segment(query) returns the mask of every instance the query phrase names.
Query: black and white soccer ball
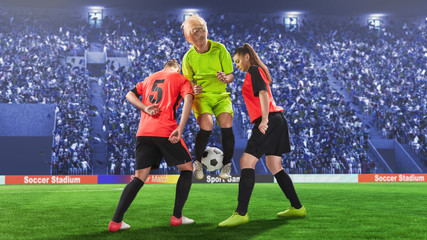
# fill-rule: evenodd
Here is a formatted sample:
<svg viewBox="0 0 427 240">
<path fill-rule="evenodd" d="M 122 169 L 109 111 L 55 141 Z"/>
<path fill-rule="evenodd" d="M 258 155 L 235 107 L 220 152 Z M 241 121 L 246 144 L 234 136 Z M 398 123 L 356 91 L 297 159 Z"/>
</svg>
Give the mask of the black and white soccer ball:
<svg viewBox="0 0 427 240">
<path fill-rule="evenodd" d="M 223 156 L 224 156 L 223 152 L 219 149 L 215 147 L 208 147 L 205 151 L 201 160 L 201 162 L 205 169 L 209 171 L 216 171 L 222 168 L 223 166 Z"/>
</svg>

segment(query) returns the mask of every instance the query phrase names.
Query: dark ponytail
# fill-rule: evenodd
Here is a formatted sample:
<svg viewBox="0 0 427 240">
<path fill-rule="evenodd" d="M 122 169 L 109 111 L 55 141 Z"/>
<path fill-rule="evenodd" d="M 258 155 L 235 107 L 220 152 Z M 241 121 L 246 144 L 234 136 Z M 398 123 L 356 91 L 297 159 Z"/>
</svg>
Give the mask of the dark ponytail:
<svg viewBox="0 0 427 240">
<path fill-rule="evenodd" d="M 272 83 L 271 75 L 270 74 L 268 69 L 264 63 L 261 60 L 258 55 L 254 50 L 250 44 L 246 43 L 242 46 L 236 49 L 233 55 L 233 56 L 237 54 L 241 56 L 246 56 L 244 55 L 249 54 L 250 60 L 251 65 L 256 65 L 260 67 L 264 72 L 270 84 Z"/>
</svg>

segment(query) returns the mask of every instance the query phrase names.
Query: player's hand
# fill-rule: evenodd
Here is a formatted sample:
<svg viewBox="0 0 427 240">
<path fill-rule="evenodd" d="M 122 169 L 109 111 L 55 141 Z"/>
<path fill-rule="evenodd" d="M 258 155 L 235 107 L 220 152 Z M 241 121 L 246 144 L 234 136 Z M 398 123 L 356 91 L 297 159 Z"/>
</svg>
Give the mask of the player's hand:
<svg viewBox="0 0 427 240">
<path fill-rule="evenodd" d="M 202 86 L 200 85 L 194 85 L 193 88 L 193 93 L 196 95 L 202 93 Z"/>
<path fill-rule="evenodd" d="M 265 134 L 268 128 L 268 120 L 264 120 L 266 121 L 261 121 L 260 126 L 259 124 L 258 128 L 261 132 L 261 133 Z"/>
<path fill-rule="evenodd" d="M 217 72 L 216 76 L 218 80 L 224 83 L 228 83 L 228 80 L 225 73 L 218 71 Z"/>
<path fill-rule="evenodd" d="M 159 104 L 152 104 L 154 105 L 147 106 L 144 110 L 148 115 L 153 116 L 157 115 L 162 111 L 158 108 Z"/>
<path fill-rule="evenodd" d="M 174 130 L 169 137 L 169 139 L 168 139 L 171 143 L 175 144 L 179 142 L 182 136 L 182 133 L 178 128 Z"/>
</svg>

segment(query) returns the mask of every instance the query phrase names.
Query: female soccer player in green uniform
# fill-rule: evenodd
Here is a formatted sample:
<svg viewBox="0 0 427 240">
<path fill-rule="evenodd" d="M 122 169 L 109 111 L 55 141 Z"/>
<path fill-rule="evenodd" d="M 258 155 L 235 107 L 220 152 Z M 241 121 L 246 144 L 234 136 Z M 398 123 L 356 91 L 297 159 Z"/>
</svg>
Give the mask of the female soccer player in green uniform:
<svg viewBox="0 0 427 240">
<path fill-rule="evenodd" d="M 218 224 L 219 227 L 230 227 L 235 226 L 249 222 L 249 217 L 247 213 L 249 202 L 255 182 L 255 166 L 260 157 L 265 154 L 267 167 L 274 176 L 283 192 L 290 202 L 291 206 L 288 210 L 277 213 L 278 217 L 292 218 L 293 217 L 304 217 L 306 214 L 306 209 L 301 204 L 295 191 L 291 178 L 284 170 L 281 163 L 282 154 L 290 152 L 290 143 L 288 127 L 286 119 L 283 114 L 283 108 L 276 105 L 270 90 L 271 77 L 267 68 L 250 45 L 246 43 L 235 51 L 233 58 L 237 68 L 244 72 L 247 72 L 242 88 L 242 92 L 251 122 L 255 124 L 253 128 L 251 137 L 248 141 L 245 151 L 240 160 L 241 172 L 241 176 L 239 184 L 238 203 L 237 209 L 233 215 L 224 221 Z"/>
<path fill-rule="evenodd" d="M 183 74 L 192 84 L 193 90 L 195 97 L 193 104 L 193 111 L 201 130 L 196 134 L 195 148 L 194 174 L 197 180 L 204 177 L 202 166 L 200 161 L 207 145 L 213 128 L 213 120 L 212 113 L 215 114 L 218 124 L 221 128 L 223 150 L 224 152 L 224 166 L 219 174 L 219 178 L 228 179 L 232 176 L 230 175 L 231 167 L 231 160 L 233 156 L 235 140 L 232 128 L 233 116 L 233 111 L 231 102 L 230 93 L 226 92 L 226 84 L 233 82 L 233 65 L 231 57 L 229 53 L 223 45 L 217 42 L 207 39 L 208 33 L 206 21 L 196 14 L 184 20 L 182 26 L 186 40 L 194 46 L 183 56 L 182 67 Z"/>
</svg>

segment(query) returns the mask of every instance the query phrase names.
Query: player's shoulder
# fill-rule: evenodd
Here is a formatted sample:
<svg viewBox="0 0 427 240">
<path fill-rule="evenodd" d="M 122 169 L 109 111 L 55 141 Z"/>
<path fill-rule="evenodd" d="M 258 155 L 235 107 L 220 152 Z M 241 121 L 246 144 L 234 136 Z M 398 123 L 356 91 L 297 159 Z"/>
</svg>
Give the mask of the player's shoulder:
<svg viewBox="0 0 427 240">
<path fill-rule="evenodd" d="M 194 48 L 195 47 L 191 47 L 184 55 L 182 61 L 182 66 L 184 71 L 190 66 L 193 58 L 196 57 L 197 53 Z"/>
<path fill-rule="evenodd" d="M 146 77 L 144 79 L 141 83 L 146 84 L 151 81 L 153 81 L 153 79 L 157 78 L 157 77 L 159 74 L 159 72 L 154 72 L 156 73 L 153 73 Z"/>
<path fill-rule="evenodd" d="M 256 73 L 260 73 L 261 70 L 263 70 L 259 68 L 261 67 L 254 65 L 253 65 L 249 67 L 248 72 L 248 73 L 252 75 L 252 74 Z"/>
<path fill-rule="evenodd" d="M 214 47 L 225 47 L 222 43 L 212 40 L 207 40 L 212 43 L 210 44 Z"/>
<path fill-rule="evenodd" d="M 211 48 L 217 48 L 222 50 L 226 50 L 226 48 L 222 43 L 211 40 L 207 40 L 211 42 Z"/>
<path fill-rule="evenodd" d="M 192 55 L 196 53 L 197 53 L 193 45 L 184 55 L 183 60 L 185 60 Z"/>
</svg>

